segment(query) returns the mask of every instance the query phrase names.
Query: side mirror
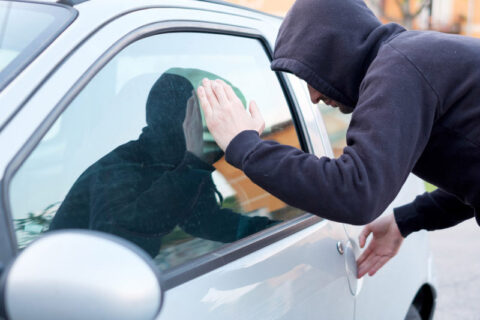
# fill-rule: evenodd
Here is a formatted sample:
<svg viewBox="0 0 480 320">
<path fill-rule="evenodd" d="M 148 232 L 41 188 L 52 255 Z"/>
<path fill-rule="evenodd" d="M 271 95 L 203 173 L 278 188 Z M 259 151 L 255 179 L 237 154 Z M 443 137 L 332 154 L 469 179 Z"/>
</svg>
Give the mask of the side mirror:
<svg viewBox="0 0 480 320">
<path fill-rule="evenodd" d="M 24 319 L 87 319 L 91 320 L 100 319 L 154 319 L 160 311 L 163 296 L 158 272 L 150 257 L 140 249 L 123 239 L 107 234 L 86 230 L 65 230 L 51 232 L 40 238 L 27 247 L 5 271 L 0 282 L 1 302 L 6 318 L 11 320 Z"/>
</svg>

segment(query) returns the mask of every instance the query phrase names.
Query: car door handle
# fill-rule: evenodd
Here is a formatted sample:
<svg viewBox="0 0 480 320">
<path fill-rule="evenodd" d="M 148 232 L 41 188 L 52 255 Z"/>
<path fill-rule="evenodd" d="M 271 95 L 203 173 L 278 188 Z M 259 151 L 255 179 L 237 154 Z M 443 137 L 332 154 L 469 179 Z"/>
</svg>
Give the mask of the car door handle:
<svg viewBox="0 0 480 320">
<path fill-rule="evenodd" d="M 337 245 L 337 250 L 341 256 L 342 255 L 343 255 L 345 251 L 344 250 L 344 246 L 342 241 L 338 241 L 336 247 Z"/>
<path fill-rule="evenodd" d="M 360 292 L 362 287 L 363 282 L 363 278 L 358 280 L 357 275 L 357 268 L 356 257 L 359 255 L 360 251 L 357 244 L 350 238 L 347 243 L 342 245 L 345 255 L 344 253 L 345 264 L 350 290 L 353 296 L 357 296 Z"/>
</svg>

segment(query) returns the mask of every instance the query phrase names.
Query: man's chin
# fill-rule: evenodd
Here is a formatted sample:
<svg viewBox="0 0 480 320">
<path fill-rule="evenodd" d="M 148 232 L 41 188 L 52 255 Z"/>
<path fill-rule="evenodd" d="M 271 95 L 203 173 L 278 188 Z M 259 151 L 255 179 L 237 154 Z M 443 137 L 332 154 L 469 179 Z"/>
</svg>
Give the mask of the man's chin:
<svg viewBox="0 0 480 320">
<path fill-rule="evenodd" d="M 349 107 L 342 105 L 338 106 L 338 107 L 341 113 L 346 114 L 351 114 L 354 110 L 354 108 Z"/>
</svg>

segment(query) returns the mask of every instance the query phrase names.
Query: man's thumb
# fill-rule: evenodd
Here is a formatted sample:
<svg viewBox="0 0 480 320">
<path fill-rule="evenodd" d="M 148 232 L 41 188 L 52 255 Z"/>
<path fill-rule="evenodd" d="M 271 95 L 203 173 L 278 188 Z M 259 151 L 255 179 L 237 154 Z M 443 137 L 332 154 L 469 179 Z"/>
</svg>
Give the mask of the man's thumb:
<svg viewBox="0 0 480 320">
<path fill-rule="evenodd" d="M 370 225 L 366 225 L 368 226 L 365 226 L 359 236 L 359 244 L 360 248 L 363 248 L 365 246 L 366 240 L 368 236 L 371 232 Z"/>
<path fill-rule="evenodd" d="M 251 101 L 249 106 L 249 110 L 252 118 L 258 126 L 257 125 L 259 133 L 260 135 L 263 131 L 265 127 L 265 122 L 261 113 L 255 101 Z"/>
</svg>

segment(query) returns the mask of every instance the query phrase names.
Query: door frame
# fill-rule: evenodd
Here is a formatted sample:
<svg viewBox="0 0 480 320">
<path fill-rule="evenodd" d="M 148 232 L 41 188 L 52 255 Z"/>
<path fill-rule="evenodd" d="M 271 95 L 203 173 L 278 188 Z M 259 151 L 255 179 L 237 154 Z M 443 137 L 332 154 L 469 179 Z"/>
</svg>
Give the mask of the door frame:
<svg viewBox="0 0 480 320">
<path fill-rule="evenodd" d="M 57 119 L 96 74 L 118 53 L 133 42 L 157 34 L 177 32 L 192 32 L 213 33 L 246 37 L 258 40 L 263 46 L 268 58 L 272 60 L 272 53 L 271 44 L 260 30 L 255 28 L 211 22 L 188 20 L 173 20 L 150 23 L 139 27 L 121 37 L 91 65 L 52 109 L 7 166 L 0 187 L 2 203 L 0 207 L 0 212 L 5 219 L 0 219 L 0 232 L 4 227 L 6 232 L 2 232 L 2 236 L 7 237 L 6 241 L 2 241 L 0 248 L 0 257 L 5 253 L 5 264 L 13 259 L 18 252 L 16 237 L 13 228 L 13 218 L 11 212 L 9 192 L 9 185 L 16 172 L 38 144 Z M 268 229 L 207 254 L 174 268 L 165 271 L 162 275 L 165 290 L 173 288 L 199 276 L 249 254 L 319 222 L 324 219 L 306 213 L 299 217 Z M 299 111 L 300 107 L 289 83 L 284 74 L 276 72 L 286 99 L 287 99 L 300 143 L 304 151 L 313 152 L 312 144 L 308 137 L 306 125 Z M 63 64 L 69 64 L 67 59 Z"/>
</svg>

